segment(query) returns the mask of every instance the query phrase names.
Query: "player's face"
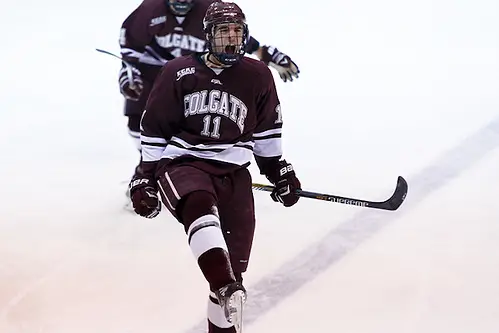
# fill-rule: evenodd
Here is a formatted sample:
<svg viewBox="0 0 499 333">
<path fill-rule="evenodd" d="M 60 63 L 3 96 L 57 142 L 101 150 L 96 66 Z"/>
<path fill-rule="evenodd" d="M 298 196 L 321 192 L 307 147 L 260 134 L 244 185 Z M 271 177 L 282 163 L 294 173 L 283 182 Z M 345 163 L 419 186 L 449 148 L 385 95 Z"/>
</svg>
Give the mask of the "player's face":
<svg viewBox="0 0 499 333">
<path fill-rule="evenodd" d="M 214 41 L 214 51 L 217 53 L 225 53 L 232 54 L 239 53 L 241 47 L 243 42 L 244 29 L 242 25 L 235 23 L 224 23 L 216 26 L 213 37 Z"/>
<path fill-rule="evenodd" d="M 170 8 L 173 12 L 175 14 L 181 15 L 185 15 L 189 12 L 192 7 L 193 3 L 193 0 L 168 0 L 168 3 Z"/>
</svg>

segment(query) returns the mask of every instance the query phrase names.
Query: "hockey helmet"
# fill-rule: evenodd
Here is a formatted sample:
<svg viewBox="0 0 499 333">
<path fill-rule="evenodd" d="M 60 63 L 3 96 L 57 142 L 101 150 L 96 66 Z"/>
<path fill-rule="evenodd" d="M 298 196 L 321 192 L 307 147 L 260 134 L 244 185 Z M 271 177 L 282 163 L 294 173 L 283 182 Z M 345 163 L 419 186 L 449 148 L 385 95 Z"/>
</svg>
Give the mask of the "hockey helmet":
<svg viewBox="0 0 499 333">
<path fill-rule="evenodd" d="M 246 44 L 249 34 L 245 16 L 241 9 L 237 4 L 230 2 L 214 2 L 207 9 L 203 22 L 208 51 L 218 60 L 223 64 L 230 65 L 235 63 L 244 56 Z"/>
</svg>

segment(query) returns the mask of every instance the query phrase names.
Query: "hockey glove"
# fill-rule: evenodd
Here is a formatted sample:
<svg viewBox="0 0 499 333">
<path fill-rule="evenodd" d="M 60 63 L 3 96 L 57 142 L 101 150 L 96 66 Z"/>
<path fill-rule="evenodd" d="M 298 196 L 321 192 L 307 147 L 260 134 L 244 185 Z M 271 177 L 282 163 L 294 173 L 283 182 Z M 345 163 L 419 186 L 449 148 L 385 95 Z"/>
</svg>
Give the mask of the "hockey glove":
<svg viewBox="0 0 499 333">
<path fill-rule="evenodd" d="M 298 78 L 298 74 L 300 73 L 298 66 L 293 62 L 289 56 L 281 52 L 276 48 L 272 46 L 262 46 L 262 56 L 261 60 L 277 70 L 281 78 L 284 82 L 293 81 L 293 77 Z"/>
<path fill-rule="evenodd" d="M 119 73 L 119 79 L 120 91 L 123 96 L 127 99 L 134 101 L 138 100 L 142 92 L 143 88 L 143 81 L 141 77 L 141 72 L 134 67 L 128 65 L 124 65 L 121 69 Z"/>
<path fill-rule="evenodd" d="M 296 192 L 301 188 L 300 182 L 296 176 L 292 165 L 288 163 L 284 160 L 278 162 L 278 170 L 272 175 L 267 176 L 270 181 L 274 183 L 275 187 L 271 194 L 272 199 L 277 202 L 281 202 L 285 207 L 289 207 L 295 204 L 300 199 Z"/>
<path fill-rule="evenodd" d="M 145 178 L 134 177 L 130 183 L 130 195 L 134 210 L 138 215 L 148 218 L 153 218 L 157 216 L 161 210 L 161 203 L 158 197 L 157 190 L 151 179 Z"/>
</svg>

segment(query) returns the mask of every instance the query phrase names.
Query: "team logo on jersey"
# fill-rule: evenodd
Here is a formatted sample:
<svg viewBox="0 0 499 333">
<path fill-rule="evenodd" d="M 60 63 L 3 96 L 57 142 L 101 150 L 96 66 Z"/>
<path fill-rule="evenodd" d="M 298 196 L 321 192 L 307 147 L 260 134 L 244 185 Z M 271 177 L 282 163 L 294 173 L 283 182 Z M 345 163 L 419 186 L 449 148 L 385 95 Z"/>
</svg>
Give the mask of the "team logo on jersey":
<svg viewBox="0 0 499 333">
<path fill-rule="evenodd" d="M 194 74 L 195 72 L 195 67 L 187 67 L 189 68 L 184 68 L 178 71 L 177 72 L 177 77 L 176 81 L 179 81 L 182 77 L 187 75 Z"/>
<path fill-rule="evenodd" d="M 205 49 L 205 40 L 189 35 L 180 34 L 176 33 L 171 33 L 173 34 L 169 34 L 162 36 L 155 36 L 156 41 L 158 45 L 162 47 L 167 49 L 172 48 L 179 48 L 190 51 L 195 52 L 203 52 Z"/>
<path fill-rule="evenodd" d="M 211 83 L 215 84 L 222 85 L 221 81 L 217 79 L 213 79 L 212 78 Z"/>
<path fill-rule="evenodd" d="M 248 108 L 242 100 L 231 94 L 224 91 L 213 89 L 215 90 L 207 90 L 197 91 L 184 96 L 184 116 L 186 117 L 197 115 L 211 114 L 217 118 L 221 116 L 226 117 L 235 123 L 239 128 L 241 133 L 243 133 L 245 125 L 245 121 L 248 112 Z"/>
<path fill-rule="evenodd" d="M 166 16 L 159 16 L 161 17 L 157 17 L 152 19 L 151 18 L 150 27 L 161 24 L 165 22 L 166 22 Z"/>
</svg>

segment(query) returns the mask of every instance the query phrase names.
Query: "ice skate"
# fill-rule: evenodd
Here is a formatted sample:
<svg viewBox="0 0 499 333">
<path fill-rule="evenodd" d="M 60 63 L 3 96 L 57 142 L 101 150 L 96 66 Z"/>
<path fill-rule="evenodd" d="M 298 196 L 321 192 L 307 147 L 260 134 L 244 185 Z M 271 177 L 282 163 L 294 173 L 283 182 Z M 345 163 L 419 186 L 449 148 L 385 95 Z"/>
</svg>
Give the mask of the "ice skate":
<svg viewBox="0 0 499 333">
<path fill-rule="evenodd" d="M 237 333 L 242 333 L 243 310 L 243 306 L 246 300 L 246 290 L 240 282 L 234 282 L 222 288 L 215 292 L 220 305 L 223 308 L 225 316 L 228 322 L 234 325 Z"/>
</svg>

